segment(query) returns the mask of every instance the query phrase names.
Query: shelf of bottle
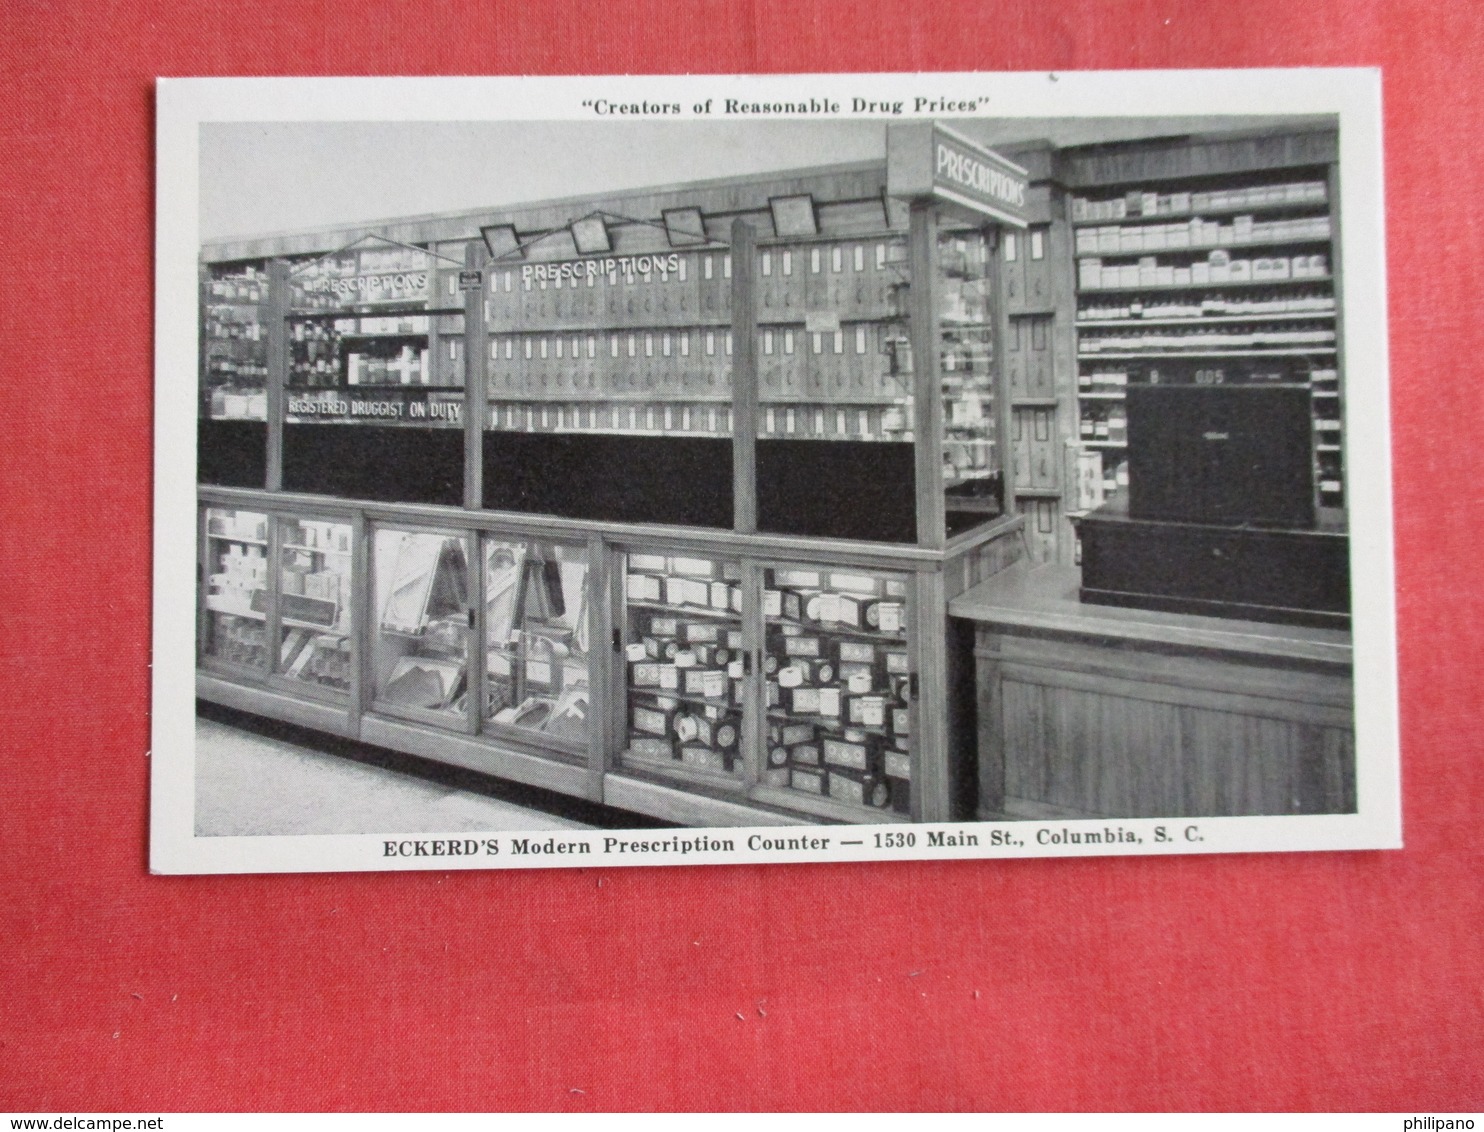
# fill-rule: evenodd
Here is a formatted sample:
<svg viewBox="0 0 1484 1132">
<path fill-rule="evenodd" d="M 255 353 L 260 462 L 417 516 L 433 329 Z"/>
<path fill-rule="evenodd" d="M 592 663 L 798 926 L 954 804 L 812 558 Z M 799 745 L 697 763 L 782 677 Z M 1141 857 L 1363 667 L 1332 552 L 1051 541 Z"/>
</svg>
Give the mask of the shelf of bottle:
<svg viewBox="0 0 1484 1132">
<path fill-rule="evenodd" d="M 734 611 L 724 611 L 702 606 L 674 606 L 662 603 L 633 599 L 628 599 L 625 604 L 631 609 L 644 609 L 680 617 L 698 616 L 740 624 L 740 614 Z M 642 575 L 658 577 L 662 575 Z"/>
<path fill-rule="evenodd" d="M 1078 296 L 1089 296 L 1113 293 L 1136 293 L 1153 292 L 1158 293 L 1263 288 L 1279 286 L 1303 286 L 1333 283 L 1333 275 L 1307 277 L 1254 280 L 1221 281 L 1161 284 L 1145 284 L 1125 286 L 1078 287 Z"/>
<path fill-rule="evenodd" d="M 1200 255 L 1215 251 L 1237 252 L 1249 249 L 1298 246 L 1329 245 L 1332 241 L 1332 235 L 1294 237 L 1263 237 L 1244 241 L 1234 240 L 1225 240 L 1217 242 L 1197 242 L 1184 245 L 1155 248 L 1104 250 L 1080 250 L 1073 253 L 1078 258 L 1124 258 L 1135 259 L 1149 255 Z"/>
<path fill-rule="evenodd" d="M 1337 453 L 1342 450 L 1342 446 L 1337 444 L 1315 444 L 1315 452 L 1330 452 Z"/>
<path fill-rule="evenodd" d="M 267 546 L 266 540 L 261 539 L 241 537 L 208 530 L 207 538 L 212 540 L 232 542 L 246 545 Z"/>
<path fill-rule="evenodd" d="M 870 629 L 859 629 L 837 622 L 826 623 L 803 620 L 795 620 L 769 615 L 765 619 L 768 626 L 789 626 L 798 627 L 808 631 L 829 635 L 849 637 L 853 639 L 888 645 L 905 645 L 905 633 L 894 634 Z M 876 600 L 860 595 L 853 595 L 865 600 Z M 887 599 L 897 601 L 901 599 Z"/>
<path fill-rule="evenodd" d="M 1081 439 L 1079 442 L 1081 446 L 1092 448 L 1121 449 L 1128 447 L 1125 441 L 1116 441 L 1089 439 Z"/>
<path fill-rule="evenodd" d="M 804 723 L 835 730 L 853 730 L 880 737 L 890 737 L 892 733 L 883 726 L 876 726 L 848 722 L 842 717 L 790 712 L 785 709 L 775 706 L 768 709 L 768 719 L 782 722 Z"/>
<path fill-rule="evenodd" d="M 419 339 L 426 340 L 429 336 L 429 331 L 398 330 L 379 332 L 351 331 L 338 331 L 334 334 L 336 339 L 365 339 L 380 340 L 401 338 L 406 339 Z M 319 338 L 313 340 L 328 342 L 332 339 Z"/>
<path fill-rule="evenodd" d="M 630 684 L 628 688 L 629 694 L 639 696 L 660 697 L 700 707 L 713 708 L 720 708 L 732 713 L 739 713 L 743 710 L 741 705 L 733 702 L 730 697 L 709 698 L 679 691 L 662 689 L 651 686 L 638 686 Z"/>
<path fill-rule="evenodd" d="M 1079 398 L 1085 400 L 1101 400 L 1120 401 L 1126 399 L 1126 392 L 1122 389 L 1118 390 L 1089 391 L 1085 390 L 1078 392 Z M 1330 390 L 1310 389 L 1314 399 L 1332 399 L 1340 397 L 1338 392 Z M 1282 383 L 1286 386 L 1295 383 Z M 1267 385 L 1271 383 L 1261 383 Z"/>
<path fill-rule="evenodd" d="M 1158 326 L 1185 327 L 1272 322 L 1323 320 L 1333 320 L 1337 313 L 1331 309 L 1306 312 L 1288 312 L 1259 314 L 1163 317 L 1154 318 L 1135 316 L 1117 318 L 1077 319 L 1075 325 L 1080 328 L 1119 328 L 1135 326 Z"/>
<path fill-rule="evenodd" d="M 1120 226 L 1140 226 L 1148 224 L 1166 224 L 1198 217 L 1234 215 L 1250 213 L 1276 214 L 1282 212 L 1328 212 L 1330 203 L 1327 197 L 1322 199 L 1258 203 L 1187 210 L 1149 215 L 1136 215 L 1113 218 L 1083 219 L 1073 220 L 1072 225 L 1076 228 Z"/>
<path fill-rule="evenodd" d="M 1335 355 L 1335 347 L 1315 347 L 1286 349 L 1263 348 L 1212 350 L 1183 350 L 1176 348 L 1159 350 L 1121 351 L 1100 351 L 1078 354 L 1079 360 L 1169 359 L 1182 357 L 1201 358 L 1288 357 L 1305 357 L 1317 355 Z"/>
</svg>

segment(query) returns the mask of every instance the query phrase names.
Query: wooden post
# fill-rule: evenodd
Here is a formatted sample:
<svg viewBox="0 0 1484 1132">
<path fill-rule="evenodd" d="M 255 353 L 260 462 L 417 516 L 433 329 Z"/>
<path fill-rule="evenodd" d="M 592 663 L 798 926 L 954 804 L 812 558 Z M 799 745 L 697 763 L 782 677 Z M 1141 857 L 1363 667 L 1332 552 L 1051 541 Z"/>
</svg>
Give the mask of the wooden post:
<svg viewBox="0 0 1484 1132">
<path fill-rule="evenodd" d="M 484 536 L 478 529 L 463 532 L 468 575 L 466 586 L 469 604 L 468 615 L 469 632 L 466 641 L 466 712 L 463 729 L 467 735 L 477 735 L 481 729 L 487 702 L 487 640 L 484 553 Z"/>
<path fill-rule="evenodd" d="M 755 268 L 756 232 L 744 219 L 738 218 L 732 224 L 732 292 L 731 296 L 733 347 L 732 382 L 734 531 L 753 534 L 757 529 L 756 480 L 756 450 L 758 407 L 757 330 Z"/>
<path fill-rule="evenodd" d="M 938 294 L 936 241 L 937 223 L 931 200 L 912 200 L 909 219 L 909 255 L 911 279 L 909 290 L 909 332 L 913 362 L 915 463 L 918 544 L 925 548 L 942 550 L 946 541 L 946 523 L 943 481 L 943 410 L 938 337 Z"/>
<path fill-rule="evenodd" d="M 929 822 L 951 820 L 951 794 L 950 745 L 947 724 L 947 701 L 953 690 L 948 686 L 946 598 L 943 573 L 929 566 L 914 575 L 909 621 L 911 630 L 910 653 L 912 671 L 917 674 L 919 691 L 913 699 L 912 729 L 914 748 L 911 815 L 914 821 Z"/>
<path fill-rule="evenodd" d="M 351 648 L 350 685 L 348 694 L 350 734 L 358 737 L 361 717 L 370 699 L 366 686 L 372 667 L 368 659 L 366 625 L 372 618 L 373 604 L 369 592 L 369 561 L 367 525 L 364 510 L 357 507 L 350 519 L 352 533 L 351 586 Z"/>
<path fill-rule="evenodd" d="M 1331 293 L 1335 296 L 1335 362 L 1341 421 L 1339 467 L 1341 476 L 1343 508 L 1347 516 L 1349 508 L 1349 437 L 1343 423 L 1348 417 L 1346 343 L 1343 286 L 1342 219 L 1340 209 L 1339 167 L 1337 162 L 1331 162 L 1327 171 L 1326 183 L 1331 227 L 1330 254 Z M 1316 473 L 1314 486 L 1316 508 L 1323 505 L 1324 497 L 1319 488 L 1319 478 Z M 1317 453 L 1314 463 L 1317 474 Z"/>
<path fill-rule="evenodd" d="M 761 768 L 766 765 L 766 705 L 763 693 L 762 658 L 763 640 L 757 629 L 761 617 L 744 617 L 742 626 L 744 653 L 747 658 L 744 681 L 744 704 L 739 740 L 744 762 L 744 778 L 747 790 L 752 791 L 761 780 Z M 742 562 L 742 606 L 744 610 L 761 610 L 763 598 L 763 566 L 749 559 Z"/>
<path fill-rule="evenodd" d="M 588 680 L 589 694 L 586 798 L 595 802 L 602 802 L 609 746 L 608 726 L 610 718 L 625 701 L 612 697 L 612 671 L 626 667 L 612 648 L 614 625 L 611 603 L 605 599 L 611 588 L 612 558 L 601 535 L 593 534 L 586 541 L 588 568 L 585 591 L 589 623 L 588 658 Z"/>
<path fill-rule="evenodd" d="M 994 393 L 994 413 L 996 458 L 1000 466 L 1003 515 L 1014 515 L 1017 511 L 1014 477 L 1014 455 L 1010 448 L 1014 408 L 1004 369 L 1004 357 L 1009 337 L 1009 315 L 1005 298 L 1003 249 L 1004 231 L 998 226 L 992 226 L 987 231 L 989 254 L 993 261 L 987 272 L 990 288 L 991 321 L 993 325 L 991 355 L 991 370 Z M 1029 243 L 1027 239 L 1024 254 L 1029 256 Z"/>
<path fill-rule="evenodd" d="M 485 315 L 485 290 L 483 282 L 480 287 L 463 293 L 465 329 L 464 345 L 465 363 L 464 425 L 465 429 L 464 477 L 464 505 L 466 509 L 479 510 L 483 505 L 483 445 L 487 408 L 488 337 Z M 488 255 L 482 241 L 472 240 L 465 247 L 465 263 L 469 270 L 485 271 Z"/>
<path fill-rule="evenodd" d="M 289 347 L 286 320 L 289 303 L 289 266 L 286 260 L 275 259 L 268 265 L 269 291 L 266 311 L 268 369 L 266 395 L 266 490 L 280 492 L 283 488 L 283 443 Z"/>
</svg>

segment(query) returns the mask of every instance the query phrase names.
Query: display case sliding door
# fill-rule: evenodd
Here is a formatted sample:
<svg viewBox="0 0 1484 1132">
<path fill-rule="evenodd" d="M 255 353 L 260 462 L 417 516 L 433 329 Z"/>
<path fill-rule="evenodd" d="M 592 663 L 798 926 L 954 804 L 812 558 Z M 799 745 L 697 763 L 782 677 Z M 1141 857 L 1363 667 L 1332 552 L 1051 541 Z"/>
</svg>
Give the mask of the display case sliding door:
<svg viewBox="0 0 1484 1132">
<path fill-rule="evenodd" d="M 910 639 L 912 575 L 772 561 L 761 566 L 762 693 L 765 713 L 761 730 L 763 767 L 752 797 L 763 802 L 845 822 L 872 823 L 906 819 L 913 814 L 912 788 L 917 763 Z"/>
<path fill-rule="evenodd" d="M 629 547 L 619 553 L 613 590 L 620 664 L 614 675 L 610 742 L 615 772 L 664 783 L 674 789 L 728 801 L 749 801 L 774 812 L 862 825 L 907 820 L 914 815 L 913 783 L 918 764 L 910 643 L 913 576 L 896 572 L 721 558 L 667 548 Z"/>
<path fill-rule="evenodd" d="M 615 768 L 708 796 L 741 799 L 758 779 L 755 753 L 756 715 L 746 707 L 756 691 L 752 660 L 757 648 L 756 631 L 746 616 L 757 581 L 741 561 L 667 549 L 634 546 L 620 551 L 614 576 L 615 642 L 621 654 L 613 676 L 614 711 L 610 719 Z"/>
<path fill-rule="evenodd" d="M 467 532 L 378 523 L 370 531 L 370 607 L 365 636 L 368 662 L 364 691 L 370 710 L 445 729 L 473 733 L 478 718 L 470 709 L 470 672 L 475 618 L 470 569 L 473 539 Z"/>
<path fill-rule="evenodd" d="M 481 667 L 475 682 L 482 681 L 481 731 L 489 737 L 538 749 L 543 755 L 584 766 L 592 759 L 593 734 L 602 735 L 595 717 L 605 701 L 593 695 L 596 675 L 592 645 L 601 590 L 588 543 L 560 541 L 486 531 L 479 539 L 482 576 L 480 627 L 484 644 Z"/>
<path fill-rule="evenodd" d="M 360 605 L 355 566 L 355 523 L 349 515 L 296 514 L 208 505 L 201 510 L 203 583 L 198 638 L 201 667 L 305 697 L 348 706 L 357 681 L 356 612 Z"/>
<path fill-rule="evenodd" d="M 356 525 L 350 518 L 304 515 L 275 515 L 271 524 L 270 556 L 277 564 L 268 627 L 268 639 L 277 643 L 271 651 L 271 682 L 287 691 L 341 703 L 348 703 L 358 675 L 355 610 L 360 606 L 355 567 Z"/>
<path fill-rule="evenodd" d="M 263 511 L 210 506 L 201 509 L 200 565 L 201 583 L 198 630 L 199 660 L 204 667 L 257 680 L 267 675 L 270 644 L 268 620 L 270 599 L 269 516 Z"/>
</svg>

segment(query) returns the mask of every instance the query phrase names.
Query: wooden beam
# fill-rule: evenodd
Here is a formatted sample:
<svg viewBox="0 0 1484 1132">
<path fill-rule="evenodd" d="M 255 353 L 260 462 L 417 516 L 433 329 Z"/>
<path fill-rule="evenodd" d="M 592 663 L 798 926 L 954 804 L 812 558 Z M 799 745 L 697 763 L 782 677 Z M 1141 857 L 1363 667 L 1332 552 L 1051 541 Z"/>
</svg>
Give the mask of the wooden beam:
<svg viewBox="0 0 1484 1132">
<path fill-rule="evenodd" d="M 734 531 L 749 534 L 757 531 L 756 452 L 758 405 L 756 281 L 755 277 L 756 231 L 740 217 L 732 224 L 732 264 L 731 297 L 733 345 L 732 386 Z"/>
<path fill-rule="evenodd" d="M 915 461 L 918 545 L 940 551 L 946 543 L 945 500 L 943 486 L 943 410 L 938 337 L 937 223 L 933 203 L 924 199 L 911 203 L 909 225 L 910 286 L 909 291 L 909 332 L 913 362 Z"/>
<path fill-rule="evenodd" d="M 464 505 L 466 509 L 480 510 L 483 503 L 483 443 L 487 412 L 488 335 L 485 316 L 485 289 L 482 284 L 479 288 L 463 292 L 465 329 L 464 342 L 465 366 L 464 423 L 465 449 Z M 472 240 L 465 246 L 465 263 L 469 270 L 485 271 L 489 252 L 481 241 Z"/>
<path fill-rule="evenodd" d="M 266 490 L 282 491 L 283 441 L 289 347 L 286 320 L 289 303 L 289 266 L 285 260 L 274 260 L 268 265 L 269 287 L 266 308 L 268 369 L 266 395 Z"/>
</svg>

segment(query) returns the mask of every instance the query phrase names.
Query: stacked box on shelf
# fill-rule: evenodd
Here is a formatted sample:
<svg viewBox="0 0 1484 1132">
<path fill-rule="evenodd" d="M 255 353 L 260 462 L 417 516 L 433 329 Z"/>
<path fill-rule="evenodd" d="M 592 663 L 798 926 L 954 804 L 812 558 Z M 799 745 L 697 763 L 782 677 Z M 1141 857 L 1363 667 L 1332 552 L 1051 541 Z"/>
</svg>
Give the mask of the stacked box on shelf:
<svg viewBox="0 0 1484 1132">
<path fill-rule="evenodd" d="M 763 603 L 765 626 L 764 675 L 767 755 L 761 777 L 763 785 L 822 796 L 853 806 L 910 813 L 912 753 L 907 641 L 906 581 L 902 577 L 850 571 L 778 566 L 766 570 Z"/>
<path fill-rule="evenodd" d="M 280 637 L 278 671 L 289 678 L 343 692 L 350 688 L 351 611 L 352 607 L 351 560 L 352 529 L 348 523 L 298 518 L 280 519 L 280 570 L 279 591 Z"/>
<path fill-rule="evenodd" d="M 625 649 L 628 726 L 624 761 L 631 766 L 664 772 L 680 769 L 742 782 L 741 724 L 745 667 L 741 618 L 740 566 L 702 558 L 634 552 L 628 555 L 625 589 L 626 619 Z"/>
<path fill-rule="evenodd" d="M 263 668 L 267 658 L 266 614 L 268 590 L 267 517 L 261 513 L 212 508 L 206 511 L 207 584 L 204 599 L 207 621 L 203 653 L 220 661 L 244 667 Z"/>
<path fill-rule="evenodd" d="M 1199 188 L 1138 187 L 1097 199 L 1077 196 L 1071 202 L 1078 289 L 1079 438 L 1087 447 L 1101 451 L 1105 489 L 1112 490 L 1126 483 L 1124 389 L 1130 381 L 1312 381 L 1315 390 L 1316 474 L 1321 503 L 1336 506 L 1342 502 L 1337 381 L 1327 384 L 1320 374 L 1337 374 L 1336 303 L 1331 269 L 1334 226 L 1324 179 L 1274 173 L 1271 183 Z M 1200 361 L 1169 362 L 1182 356 Z"/>
</svg>

